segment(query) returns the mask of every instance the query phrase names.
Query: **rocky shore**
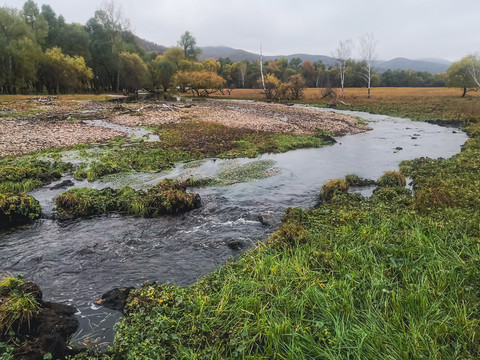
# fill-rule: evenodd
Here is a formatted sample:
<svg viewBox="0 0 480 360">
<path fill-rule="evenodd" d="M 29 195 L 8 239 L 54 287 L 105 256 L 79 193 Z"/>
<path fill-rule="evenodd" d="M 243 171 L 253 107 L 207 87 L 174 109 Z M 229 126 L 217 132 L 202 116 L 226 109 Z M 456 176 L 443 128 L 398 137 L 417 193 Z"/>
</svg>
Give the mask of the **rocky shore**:
<svg viewBox="0 0 480 360">
<path fill-rule="evenodd" d="M 81 120 L 104 118 L 113 123 L 128 126 L 149 126 L 196 121 L 216 122 L 230 127 L 251 129 L 258 131 L 303 135 L 312 134 L 319 131 L 329 131 L 336 136 L 359 133 L 368 130 L 367 126 L 358 123 L 356 118 L 324 111 L 277 104 L 243 101 L 204 100 L 187 103 L 150 100 L 143 102 L 125 104 L 94 101 L 67 101 L 60 97 L 35 97 L 9 101 L 5 100 L 0 103 L 0 156 L 20 155 L 48 148 L 65 147 L 83 143 L 102 142 L 115 137 L 124 137 L 128 134 L 103 127 L 92 126 Z"/>
</svg>

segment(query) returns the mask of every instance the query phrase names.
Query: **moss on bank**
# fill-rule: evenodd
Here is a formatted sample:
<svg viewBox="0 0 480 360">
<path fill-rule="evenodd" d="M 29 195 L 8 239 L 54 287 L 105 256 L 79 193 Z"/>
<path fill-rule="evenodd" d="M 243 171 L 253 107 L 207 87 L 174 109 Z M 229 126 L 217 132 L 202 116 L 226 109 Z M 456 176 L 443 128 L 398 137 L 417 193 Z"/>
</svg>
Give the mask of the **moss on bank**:
<svg viewBox="0 0 480 360">
<path fill-rule="evenodd" d="M 85 188 L 71 189 L 59 195 L 55 198 L 55 203 L 58 213 L 61 217 L 75 217 L 88 216 L 108 213 L 113 211 L 128 215 L 135 215 L 147 217 L 154 217 L 169 214 L 173 214 L 182 213 L 194 209 L 200 205 L 200 195 L 186 192 L 187 183 L 181 183 L 171 180 L 164 180 L 147 190 L 135 190 L 128 185 L 118 190 L 107 188 L 100 190 Z"/>
<path fill-rule="evenodd" d="M 41 207 L 38 202 L 31 196 L 24 194 L 25 193 L 18 194 L 0 193 L 0 230 L 15 226 L 24 224 L 28 222 L 39 218 L 41 214 Z"/>
</svg>

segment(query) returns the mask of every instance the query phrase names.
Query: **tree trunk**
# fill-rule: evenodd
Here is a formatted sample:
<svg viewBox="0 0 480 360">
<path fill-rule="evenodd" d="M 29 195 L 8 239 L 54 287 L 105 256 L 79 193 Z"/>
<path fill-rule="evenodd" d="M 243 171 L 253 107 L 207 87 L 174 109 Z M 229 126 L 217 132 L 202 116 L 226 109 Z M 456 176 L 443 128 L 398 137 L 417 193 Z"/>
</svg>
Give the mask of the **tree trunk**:
<svg viewBox="0 0 480 360">
<path fill-rule="evenodd" d="M 467 88 L 465 87 L 464 86 L 462 97 L 461 95 L 462 98 L 465 97 L 465 96 L 467 92 Z"/>
</svg>

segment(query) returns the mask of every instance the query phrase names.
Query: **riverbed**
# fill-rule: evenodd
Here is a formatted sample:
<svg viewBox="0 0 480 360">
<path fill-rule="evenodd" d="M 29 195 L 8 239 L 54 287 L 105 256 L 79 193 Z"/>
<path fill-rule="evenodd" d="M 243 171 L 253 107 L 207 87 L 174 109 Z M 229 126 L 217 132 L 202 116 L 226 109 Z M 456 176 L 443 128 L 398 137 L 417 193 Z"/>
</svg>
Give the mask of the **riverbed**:
<svg viewBox="0 0 480 360">
<path fill-rule="evenodd" d="M 397 169 L 399 162 L 419 157 L 446 158 L 459 152 L 467 137 L 461 130 L 385 116 L 345 111 L 344 113 L 363 118 L 373 130 L 361 134 L 336 137 L 337 144 L 318 149 L 302 149 L 280 154 L 266 154 L 254 159 L 210 159 L 191 166 L 179 165 L 172 171 L 159 174 L 143 174 L 129 175 L 120 182 L 118 178 L 92 183 L 75 181 L 75 186 L 106 187 L 120 187 L 126 183 L 135 188 L 145 187 L 165 177 L 208 176 L 252 162 L 271 160 L 271 175 L 263 179 L 230 185 L 191 189 L 201 195 L 202 207 L 180 216 L 150 219 L 122 216 L 115 214 L 71 221 L 58 221 L 53 216 L 53 197 L 62 190 L 49 190 L 55 183 L 30 193 L 42 202 L 46 217 L 26 227 L 5 233 L 0 240 L 0 273 L 21 274 L 41 287 L 46 300 L 76 305 L 81 326 L 73 341 L 78 344 L 110 342 L 112 338 L 112 326 L 121 313 L 100 308 L 93 304 L 103 293 L 116 287 L 139 286 L 145 281 L 169 282 L 185 287 L 235 257 L 258 241 L 264 240 L 276 229 L 287 207 L 309 208 L 315 204 L 321 187 L 326 181 L 354 173 L 364 178 L 377 179 L 384 171 Z"/>
</svg>

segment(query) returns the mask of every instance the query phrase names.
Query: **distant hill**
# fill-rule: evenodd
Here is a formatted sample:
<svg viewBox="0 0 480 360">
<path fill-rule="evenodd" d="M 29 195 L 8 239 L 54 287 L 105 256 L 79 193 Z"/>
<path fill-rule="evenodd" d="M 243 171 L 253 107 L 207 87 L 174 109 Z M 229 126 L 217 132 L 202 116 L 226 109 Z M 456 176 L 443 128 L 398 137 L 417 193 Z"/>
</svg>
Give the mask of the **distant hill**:
<svg viewBox="0 0 480 360">
<path fill-rule="evenodd" d="M 397 69 L 402 70 L 407 70 L 420 71 L 422 72 L 427 71 L 434 74 L 446 72 L 450 64 L 447 60 L 440 59 L 422 60 L 413 60 L 399 57 L 388 61 L 375 61 L 375 70 L 381 73 L 389 69 L 393 70 Z"/>
<path fill-rule="evenodd" d="M 380 60 L 375 62 L 375 71 L 382 73 L 389 69 L 393 70 L 397 69 L 401 70 L 426 71 L 434 74 L 445 72 L 450 65 L 449 61 L 442 59 L 435 59 L 433 58 L 413 60 L 405 58 L 400 57 L 386 61 Z M 202 52 L 198 60 L 203 60 L 209 58 L 219 59 L 220 58 L 228 58 L 235 62 L 246 60 L 251 61 L 255 61 L 259 59 L 259 54 L 224 46 L 201 47 Z M 321 60 L 327 67 L 335 65 L 335 58 L 323 55 L 301 54 L 293 54 L 289 55 L 263 56 L 265 61 L 275 60 L 283 57 L 289 59 L 296 57 L 304 61 L 309 59 L 312 63 Z M 160 55 L 168 48 L 140 38 L 137 39 L 140 45 L 147 51 L 153 51 Z"/>
<path fill-rule="evenodd" d="M 138 44 L 147 52 L 155 52 L 159 55 L 163 54 L 168 48 L 164 46 L 160 45 L 157 44 L 135 36 L 135 38 Z"/>
<path fill-rule="evenodd" d="M 222 57 L 223 58 L 229 58 L 235 62 L 246 60 L 253 61 L 259 60 L 259 53 L 254 53 L 228 47 L 224 46 L 220 46 L 216 47 L 202 47 L 202 53 L 200 56 L 200 60 L 211 58 L 217 59 Z M 285 58 L 289 59 L 297 57 L 304 61 L 308 59 L 312 62 L 320 60 L 327 66 L 333 66 L 335 63 L 335 59 L 331 57 L 327 56 L 320 55 L 300 54 L 290 54 L 292 55 L 287 55 L 263 56 L 265 61 L 269 61 L 281 58 Z"/>
</svg>

